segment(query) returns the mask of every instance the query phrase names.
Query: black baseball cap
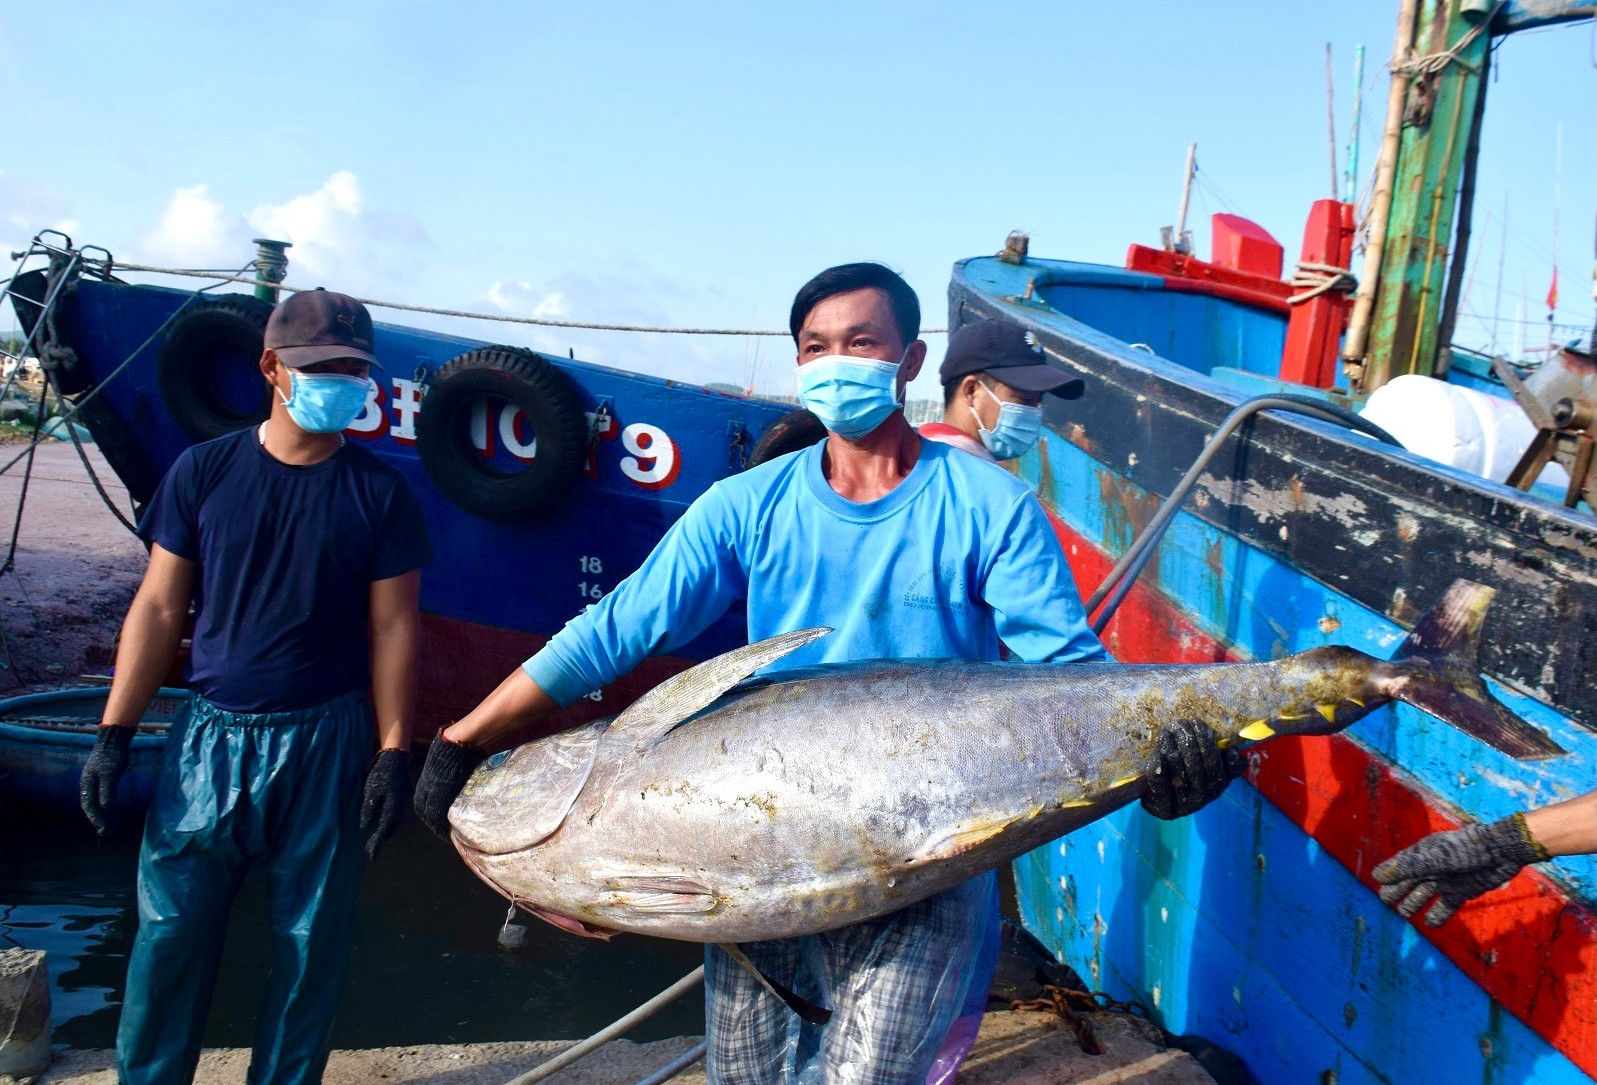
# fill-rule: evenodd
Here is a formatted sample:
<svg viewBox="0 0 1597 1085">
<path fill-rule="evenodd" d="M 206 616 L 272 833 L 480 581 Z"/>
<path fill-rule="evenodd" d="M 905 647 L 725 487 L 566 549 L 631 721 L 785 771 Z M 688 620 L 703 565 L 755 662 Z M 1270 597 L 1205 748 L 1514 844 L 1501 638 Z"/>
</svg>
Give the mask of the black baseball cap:
<svg viewBox="0 0 1597 1085">
<path fill-rule="evenodd" d="M 318 288 L 292 294 L 274 308 L 267 321 L 263 345 L 275 351 L 283 364 L 295 368 L 336 359 L 354 359 L 378 365 L 372 353 L 373 325 L 369 312 L 360 302 L 346 295 Z"/>
<path fill-rule="evenodd" d="M 984 373 L 1019 391 L 1035 393 L 1052 393 L 1064 399 L 1077 399 L 1084 393 L 1084 380 L 1070 376 L 1049 362 L 1034 334 L 1008 322 L 988 319 L 961 326 L 951 334 L 939 374 L 943 386 L 963 376 Z"/>
</svg>

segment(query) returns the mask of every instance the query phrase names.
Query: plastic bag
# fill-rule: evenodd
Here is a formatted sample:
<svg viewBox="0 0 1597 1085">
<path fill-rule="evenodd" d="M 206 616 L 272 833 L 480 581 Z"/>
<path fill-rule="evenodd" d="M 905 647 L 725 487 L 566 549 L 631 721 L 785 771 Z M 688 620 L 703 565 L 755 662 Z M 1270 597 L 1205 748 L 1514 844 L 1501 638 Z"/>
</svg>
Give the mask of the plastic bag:
<svg viewBox="0 0 1597 1085">
<path fill-rule="evenodd" d="M 834 1012 L 825 1026 L 808 1025 L 770 995 L 723 952 L 707 946 L 706 995 L 710 1085 L 747 1085 L 778 1080 L 795 1085 L 919 1085 L 949 1081 L 974 1038 L 972 1023 L 979 1024 L 997 953 L 996 876 L 988 873 L 919 903 L 877 919 L 798 939 L 744 944 L 743 949 L 763 973 Z M 949 1036 L 957 1020 L 963 1025 Z"/>
</svg>

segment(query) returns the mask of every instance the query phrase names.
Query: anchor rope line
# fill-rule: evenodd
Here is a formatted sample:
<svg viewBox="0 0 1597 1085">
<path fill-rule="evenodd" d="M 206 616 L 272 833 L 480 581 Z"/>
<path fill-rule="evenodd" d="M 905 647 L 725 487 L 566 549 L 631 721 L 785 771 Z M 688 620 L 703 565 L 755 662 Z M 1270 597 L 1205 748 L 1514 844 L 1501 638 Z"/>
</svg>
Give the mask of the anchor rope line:
<svg viewBox="0 0 1597 1085">
<path fill-rule="evenodd" d="M 127 369 L 129 365 L 163 333 L 172 320 L 203 294 L 220 286 L 222 282 L 216 282 L 192 291 L 153 332 L 103 379 L 98 381 L 74 401 L 67 410 L 58 416 L 64 425 L 72 423 L 80 410 L 87 402 L 97 396 L 105 386 Z M 31 464 L 32 452 L 43 440 L 36 430 L 32 440 L 21 452 L 0 467 L 0 474 L 4 474 L 26 457 Z"/>
<path fill-rule="evenodd" d="M 1305 292 L 1292 295 L 1286 299 L 1289 305 L 1297 305 L 1310 300 L 1332 290 L 1339 290 L 1352 294 L 1357 288 L 1357 281 L 1348 268 L 1316 262 L 1299 262 L 1290 281 L 1292 287 Z"/>
<path fill-rule="evenodd" d="M 1427 76 L 1439 73 L 1452 63 L 1456 62 L 1471 72 L 1475 72 L 1477 68 L 1462 61 L 1460 55 L 1469 45 L 1487 29 L 1506 5 L 1507 0 L 1499 0 L 1488 15 L 1474 26 L 1449 49 L 1420 56 L 1409 55 L 1401 59 L 1394 57 L 1386 66 L 1394 76 Z"/>
<path fill-rule="evenodd" d="M 571 329 L 685 335 L 750 336 L 786 337 L 792 333 L 786 329 L 741 329 L 663 326 L 573 321 L 442 308 L 356 297 L 356 301 L 368 306 L 434 315 Z M 297 292 L 312 288 L 289 286 L 263 279 L 235 276 L 217 276 L 197 270 L 164 268 L 118 262 L 117 270 L 220 279 L 224 281 Z M 946 334 L 947 328 L 924 328 L 920 334 Z"/>
</svg>

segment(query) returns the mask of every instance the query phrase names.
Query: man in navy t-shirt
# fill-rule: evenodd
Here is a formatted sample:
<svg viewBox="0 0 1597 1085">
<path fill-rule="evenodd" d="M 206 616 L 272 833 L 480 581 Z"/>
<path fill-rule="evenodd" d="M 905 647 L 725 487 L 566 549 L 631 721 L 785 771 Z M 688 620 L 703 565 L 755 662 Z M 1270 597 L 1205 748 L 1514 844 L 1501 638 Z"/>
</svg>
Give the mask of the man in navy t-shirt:
<svg viewBox="0 0 1597 1085">
<path fill-rule="evenodd" d="M 276 307 L 268 321 L 260 369 L 274 393 L 270 418 L 258 426 L 190 448 L 178 458 L 148 506 L 138 530 L 150 547 L 150 564 L 122 629 L 114 681 L 81 788 L 83 810 L 101 832 L 136 724 L 172 664 L 191 601 L 196 611 L 191 653 L 195 707 L 187 723 L 173 725 L 144 833 L 138 883 L 140 926 L 131 956 L 117 1044 L 117 1067 L 122 1085 L 192 1081 L 229 910 L 246 867 L 257 861 L 267 869 L 275 952 L 248 1076 L 254 1085 L 320 1082 L 348 956 L 363 844 L 370 857 L 396 828 L 410 795 L 408 764 L 419 630 L 418 571 L 432 556 L 418 504 L 400 474 L 340 435 L 365 407 L 373 358 L 371 316 L 354 298 L 319 290 L 296 294 Z"/>
</svg>

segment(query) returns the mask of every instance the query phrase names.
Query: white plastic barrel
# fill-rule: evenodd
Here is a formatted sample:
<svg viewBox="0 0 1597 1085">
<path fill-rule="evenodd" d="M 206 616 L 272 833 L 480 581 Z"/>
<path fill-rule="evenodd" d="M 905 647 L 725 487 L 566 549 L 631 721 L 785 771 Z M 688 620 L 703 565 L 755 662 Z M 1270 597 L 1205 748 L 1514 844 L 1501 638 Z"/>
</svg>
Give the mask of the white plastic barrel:
<svg viewBox="0 0 1597 1085">
<path fill-rule="evenodd" d="M 1536 428 L 1515 401 L 1456 386 L 1429 376 L 1400 375 L 1371 394 L 1360 414 L 1393 435 L 1409 451 L 1465 471 L 1503 483 L 1536 434 Z M 1552 462 L 1542 472 L 1537 482 L 1563 490 L 1569 485 L 1567 471 Z"/>
</svg>

